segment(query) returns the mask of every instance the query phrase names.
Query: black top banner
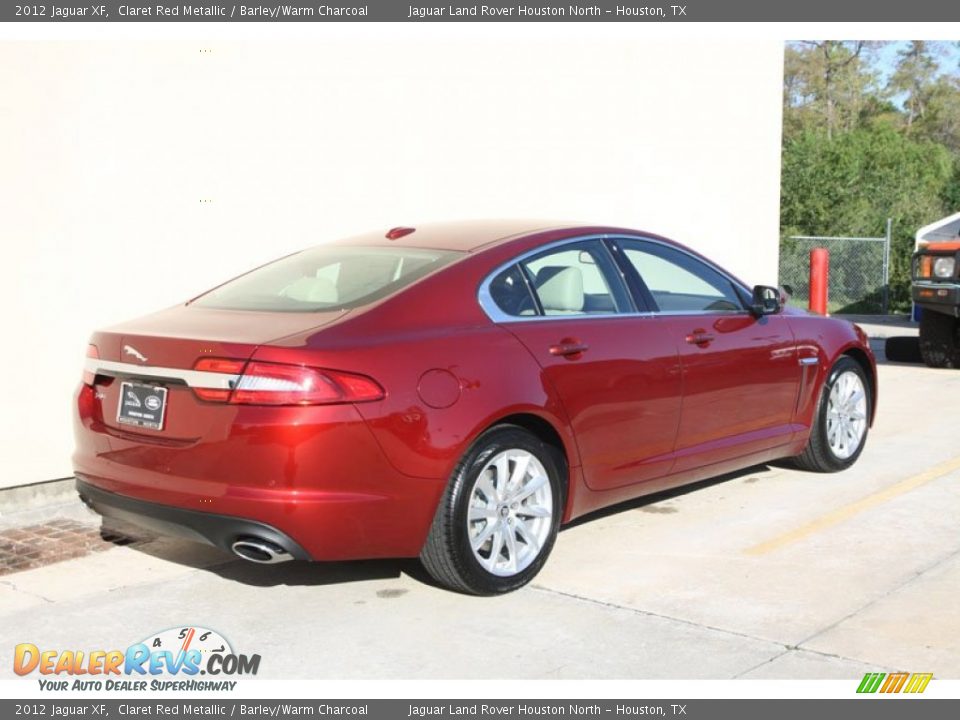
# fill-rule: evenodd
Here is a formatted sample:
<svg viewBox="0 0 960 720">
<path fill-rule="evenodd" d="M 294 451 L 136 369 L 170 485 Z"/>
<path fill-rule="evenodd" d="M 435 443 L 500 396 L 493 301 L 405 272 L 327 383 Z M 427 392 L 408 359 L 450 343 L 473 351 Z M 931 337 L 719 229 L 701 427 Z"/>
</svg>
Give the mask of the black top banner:
<svg viewBox="0 0 960 720">
<path fill-rule="evenodd" d="M 259 2 L 179 3 L 166 0 L 121 2 L 67 3 L 57 0 L 53 2 L 25 3 L 0 2 L 0 21 L 29 22 L 423 22 L 742 22 L 769 21 L 794 22 L 861 22 L 960 21 L 960 3 L 937 0 L 802 0 L 798 2 L 773 2 L 769 0 L 673 0 L 673 4 L 651 4 L 623 2 L 504 2 L 495 0 L 479 3 L 404 2 L 400 0 L 368 0 L 364 2 Z"/>
</svg>

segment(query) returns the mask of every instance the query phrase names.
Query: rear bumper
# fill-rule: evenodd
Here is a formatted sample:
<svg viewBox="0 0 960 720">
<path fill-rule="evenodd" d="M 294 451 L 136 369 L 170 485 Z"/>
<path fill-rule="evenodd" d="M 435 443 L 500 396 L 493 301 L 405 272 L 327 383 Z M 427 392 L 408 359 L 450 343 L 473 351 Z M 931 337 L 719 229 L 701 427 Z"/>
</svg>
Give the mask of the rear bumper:
<svg viewBox="0 0 960 720">
<path fill-rule="evenodd" d="M 293 557 L 323 561 L 418 556 L 446 482 L 440 479 L 414 478 L 397 471 L 388 461 L 362 419 L 352 406 L 212 408 L 198 406 L 193 412 L 196 424 L 205 423 L 201 437 L 176 441 L 159 434 L 131 433 L 109 426 L 90 386 L 82 386 L 77 397 L 73 467 L 80 492 L 98 512 L 153 529 L 157 533 L 190 537 L 227 549 L 239 535 L 258 537 L 287 549 Z"/>
<path fill-rule="evenodd" d="M 265 523 L 243 518 L 195 511 L 143 501 L 102 490 L 77 477 L 76 487 L 82 501 L 102 516 L 123 521 L 163 535 L 180 537 L 209 544 L 229 552 L 233 543 L 241 538 L 254 538 L 266 540 L 280 547 L 296 559 L 311 560 L 310 556 L 297 542 L 281 531 Z"/>
</svg>

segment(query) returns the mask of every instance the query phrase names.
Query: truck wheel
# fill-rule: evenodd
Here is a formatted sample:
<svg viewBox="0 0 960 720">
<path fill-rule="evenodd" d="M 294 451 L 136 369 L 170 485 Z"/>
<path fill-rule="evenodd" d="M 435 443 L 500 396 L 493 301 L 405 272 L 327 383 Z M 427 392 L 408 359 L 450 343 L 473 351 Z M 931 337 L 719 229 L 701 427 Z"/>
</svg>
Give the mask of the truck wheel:
<svg viewBox="0 0 960 720">
<path fill-rule="evenodd" d="M 899 337 L 891 337 L 886 339 L 884 352 L 885 356 L 888 361 L 905 363 L 922 363 L 923 361 L 919 345 L 919 341 L 917 337 L 897 336 Z"/>
<path fill-rule="evenodd" d="M 920 318 L 920 352 L 925 364 L 934 368 L 955 368 L 960 367 L 960 329 L 956 318 L 942 313 L 925 310 Z"/>
</svg>

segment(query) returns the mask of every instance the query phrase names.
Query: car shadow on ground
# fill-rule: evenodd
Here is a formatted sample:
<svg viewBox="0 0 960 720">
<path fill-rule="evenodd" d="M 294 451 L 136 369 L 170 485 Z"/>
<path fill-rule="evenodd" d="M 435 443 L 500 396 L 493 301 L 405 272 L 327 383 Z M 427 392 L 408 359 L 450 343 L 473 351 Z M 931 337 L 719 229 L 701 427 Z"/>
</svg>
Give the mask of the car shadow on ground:
<svg viewBox="0 0 960 720">
<path fill-rule="evenodd" d="M 753 482 L 759 480 L 757 475 L 770 470 L 772 466 L 781 467 L 789 467 L 789 462 L 785 461 L 753 466 L 661 492 L 641 497 L 608 507 L 597 510 L 577 518 L 561 528 L 561 533 L 597 520 L 622 513 L 637 510 L 647 510 L 653 512 L 658 512 L 652 507 L 668 500 L 679 497 L 716 485 L 743 478 L 747 482 Z"/>
<path fill-rule="evenodd" d="M 292 561 L 276 565 L 259 565 L 238 559 L 205 569 L 225 579 L 255 587 L 292 586 L 314 586 L 337 585 L 378 580 L 398 579 L 405 574 L 418 581 L 427 581 L 428 577 L 416 559 L 395 559 L 315 563 L 304 561 Z"/>
<path fill-rule="evenodd" d="M 397 579 L 405 574 L 418 581 L 429 582 L 429 578 L 416 559 L 385 559 L 318 563 L 296 560 L 273 564 L 258 564 L 237 558 L 227 552 L 187 540 L 167 539 L 137 542 L 129 546 L 133 550 L 163 560 L 183 565 L 214 574 L 224 579 L 253 587 L 337 585 L 358 582 Z"/>
<path fill-rule="evenodd" d="M 415 558 L 313 563 L 297 560 L 278 564 L 262 565 L 235 558 L 228 553 L 184 540 L 165 539 L 139 539 L 128 546 L 137 552 L 211 573 L 227 580 L 254 587 L 295 586 L 323 586 L 396 579 L 406 576 L 418 583 L 433 587 L 440 587 Z M 758 465 L 599 510 L 578 518 L 561 528 L 561 532 L 607 517 L 636 510 L 655 512 L 658 504 L 714 485 L 740 479 L 750 483 L 760 479 L 758 475 L 770 469 L 770 465 Z M 386 588 L 378 591 L 378 596 L 387 597 L 403 594 L 407 590 Z M 126 528 L 125 534 L 133 535 L 135 531 Z"/>
</svg>

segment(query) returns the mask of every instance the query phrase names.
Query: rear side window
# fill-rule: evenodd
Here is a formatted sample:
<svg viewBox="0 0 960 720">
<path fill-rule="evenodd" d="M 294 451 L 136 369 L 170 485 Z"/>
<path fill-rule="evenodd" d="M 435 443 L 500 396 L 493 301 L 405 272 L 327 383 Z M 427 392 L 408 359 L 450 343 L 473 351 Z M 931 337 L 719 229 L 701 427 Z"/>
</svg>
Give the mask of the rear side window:
<svg viewBox="0 0 960 720">
<path fill-rule="evenodd" d="M 459 257 L 462 253 L 399 247 L 372 247 L 320 246 L 276 261 L 237 278 L 197 298 L 192 304 L 202 307 L 236 310 L 306 312 L 349 309 L 365 305 L 390 295 Z"/>
<path fill-rule="evenodd" d="M 560 247 L 521 263 L 537 296 L 543 314 L 548 316 L 557 315 L 605 314 L 631 311 L 630 303 L 623 285 L 619 281 L 613 262 L 602 245 L 596 241 L 586 241 Z"/>
<path fill-rule="evenodd" d="M 530 291 L 529 285 L 518 265 L 514 265 L 500 273 L 491 280 L 489 287 L 489 291 L 492 298 L 501 311 L 508 315 L 515 316 L 530 316 L 539 314 L 537 305 Z"/>
<path fill-rule="evenodd" d="M 492 278 L 489 284 L 489 296 L 504 314 L 516 317 L 545 315 L 550 316 L 570 316 L 627 312 L 633 310 L 627 292 L 606 249 L 598 241 L 584 241 L 564 245 L 513 265 Z"/>
</svg>

